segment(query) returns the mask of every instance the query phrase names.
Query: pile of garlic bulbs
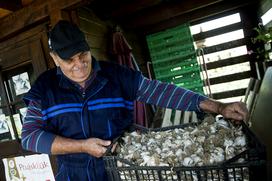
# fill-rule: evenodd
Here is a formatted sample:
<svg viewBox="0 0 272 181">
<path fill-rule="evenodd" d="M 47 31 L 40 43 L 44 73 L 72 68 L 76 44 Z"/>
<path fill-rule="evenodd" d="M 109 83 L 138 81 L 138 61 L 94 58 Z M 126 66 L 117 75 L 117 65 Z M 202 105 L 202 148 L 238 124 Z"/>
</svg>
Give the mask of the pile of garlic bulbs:
<svg viewBox="0 0 272 181">
<path fill-rule="evenodd" d="M 231 158 L 240 153 L 246 149 L 246 137 L 242 131 L 242 127 L 234 127 L 226 121 L 222 119 L 215 120 L 215 118 L 210 116 L 203 120 L 203 122 L 197 126 L 193 127 L 189 127 L 157 132 L 140 133 L 135 131 L 130 133 L 127 133 L 123 139 L 124 142 L 119 149 L 118 154 L 119 157 L 128 160 L 137 165 L 142 166 L 194 166 L 215 165 Z"/>
</svg>

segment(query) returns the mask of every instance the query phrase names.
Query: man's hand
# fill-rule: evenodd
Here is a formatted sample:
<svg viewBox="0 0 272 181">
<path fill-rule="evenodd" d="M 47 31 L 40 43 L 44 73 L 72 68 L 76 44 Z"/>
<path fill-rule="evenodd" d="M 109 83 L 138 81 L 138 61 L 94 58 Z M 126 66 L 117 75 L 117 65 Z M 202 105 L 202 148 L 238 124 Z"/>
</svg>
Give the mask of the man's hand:
<svg viewBox="0 0 272 181">
<path fill-rule="evenodd" d="M 247 120 L 248 116 L 248 109 L 247 109 L 245 104 L 241 102 L 226 103 L 222 103 L 212 99 L 208 99 L 203 101 L 202 100 L 199 105 L 201 109 L 205 112 L 220 114 L 225 118 L 230 119 L 237 120 L 235 121 Z"/>
<path fill-rule="evenodd" d="M 98 158 L 102 156 L 106 152 L 107 146 L 111 145 L 111 141 L 99 139 L 100 138 L 91 138 L 78 140 L 69 138 L 62 137 L 60 136 L 56 136 L 53 142 L 51 149 L 51 154 L 61 154 L 80 153 L 87 153 L 93 156 Z M 114 145 L 113 150 L 115 147 Z"/>
<path fill-rule="evenodd" d="M 90 139 L 83 140 L 82 143 L 81 151 L 85 153 L 87 153 L 93 156 L 98 158 L 103 156 L 103 155 L 106 151 L 107 148 L 105 148 L 111 144 L 111 141 L 104 140 L 97 138 L 88 138 Z"/>
<path fill-rule="evenodd" d="M 238 102 L 235 102 L 231 103 L 220 103 L 218 109 L 218 114 L 221 114 L 224 118 L 236 120 L 236 121 L 247 120 L 248 116 L 248 110 L 245 104 L 246 103 Z"/>
</svg>

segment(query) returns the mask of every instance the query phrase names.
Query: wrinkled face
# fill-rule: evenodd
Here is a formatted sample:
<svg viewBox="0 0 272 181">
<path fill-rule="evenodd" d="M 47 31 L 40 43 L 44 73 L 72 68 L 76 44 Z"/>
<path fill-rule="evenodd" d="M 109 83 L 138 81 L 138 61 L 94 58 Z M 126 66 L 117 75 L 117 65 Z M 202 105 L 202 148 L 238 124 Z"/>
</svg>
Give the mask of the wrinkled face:
<svg viewBox="0 0 272 181">
<path fill-rule="evenodd" d="M 88 79 L 92 70 L 91 62 L 91 55 L 90 51 L 85 51 L 87 52 L 81 52 L 76 54 L 69 59 L 68 60 L 64 60 L 59 57 L 56 53 L 50 53 L 50 54 L 54 61 L 57 66 L 59 66 L 63 73 L 71 80 L 77 83 L 82 87 L 86 86 L 85 85 L 86 80 Z"/>
</svg>

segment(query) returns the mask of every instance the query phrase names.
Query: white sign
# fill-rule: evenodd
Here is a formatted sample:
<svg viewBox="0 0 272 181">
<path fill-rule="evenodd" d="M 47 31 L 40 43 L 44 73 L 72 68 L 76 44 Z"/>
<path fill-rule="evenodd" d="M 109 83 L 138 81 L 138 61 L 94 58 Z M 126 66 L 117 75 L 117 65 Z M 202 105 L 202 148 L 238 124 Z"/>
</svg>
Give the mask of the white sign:
<svg viewBox="0 0 272 181">
<path fill-rule="evenodd" d="M 16 157 L 10 158 L 4 158 L 3 161 L 5 169 L 6 181 L 55 181 L 52 169 L 48 155 L 44 154 L 35 154 L 37 155 L 23 156 Z"/>
</svg>

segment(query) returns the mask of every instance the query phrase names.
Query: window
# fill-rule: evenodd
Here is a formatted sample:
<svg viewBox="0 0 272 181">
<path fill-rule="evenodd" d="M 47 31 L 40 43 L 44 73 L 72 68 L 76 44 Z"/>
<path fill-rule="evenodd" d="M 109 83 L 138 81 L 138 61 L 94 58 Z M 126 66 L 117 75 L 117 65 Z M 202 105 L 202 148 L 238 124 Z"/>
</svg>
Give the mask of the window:
<svg viewBox="0 0 272 181">
<path fill-rule="evenodd" d="M 207 84 L 210 82 L 210 88 L 206 84 L 204 87 L 204 94 L 210 94 L 210 90 L 214 98 L 219 100 L 234 101 L 240 101 L 244 94 L 243 92 L 248 86 L 251 68 L 250 66 L 249 59 L 243 28 L 242 21 L 239 13 L 235 13 L 226 16 L 217 18 L 210 21 L 201 22 L 190 27 L 191 31 L 193 35 L 195 48 L 203 54 L 197 57 L 198 61 L 198 64 L 203 65 L 204 60 L 207 68 L 207 73 L 203 70 L 201 73 L 201 79 Z M 234 92 L 234 96 L 230 98 L 228 92 Z M 237 96 L 236 94 L 241 94 Z"/>
</svg>

